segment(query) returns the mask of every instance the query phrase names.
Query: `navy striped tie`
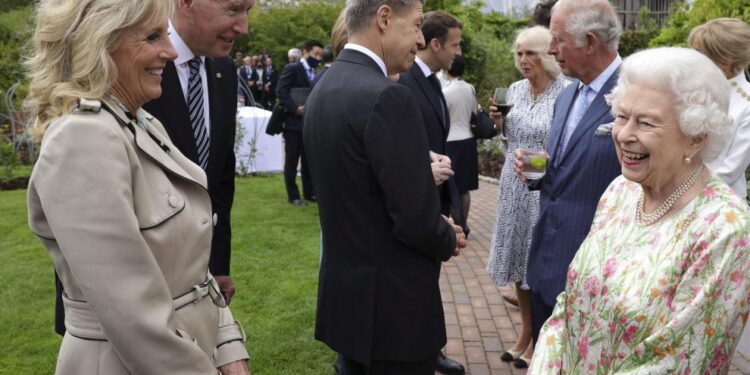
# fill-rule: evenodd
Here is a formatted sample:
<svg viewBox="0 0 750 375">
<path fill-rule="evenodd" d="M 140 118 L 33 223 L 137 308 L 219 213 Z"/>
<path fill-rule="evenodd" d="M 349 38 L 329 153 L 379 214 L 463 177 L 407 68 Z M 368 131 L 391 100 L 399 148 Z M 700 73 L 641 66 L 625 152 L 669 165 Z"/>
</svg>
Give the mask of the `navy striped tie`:
<svg viewBox="0 0 750 375">
<path fill-rule="evenodd" d="M 198 163 L 205 171 L 207 167 L 209 159 L 209 146 L 210 142 L 208 133 L 204 121 L 204 106 L 203 98 L 202 83 L 199 69 L 201 64 L 200 58 L 196 56 L 188 62 L 190 69 L 190 74 L 188 82 L 188 107 L 192 126 L 195 139 L 198 158 Z"/>
</svg>

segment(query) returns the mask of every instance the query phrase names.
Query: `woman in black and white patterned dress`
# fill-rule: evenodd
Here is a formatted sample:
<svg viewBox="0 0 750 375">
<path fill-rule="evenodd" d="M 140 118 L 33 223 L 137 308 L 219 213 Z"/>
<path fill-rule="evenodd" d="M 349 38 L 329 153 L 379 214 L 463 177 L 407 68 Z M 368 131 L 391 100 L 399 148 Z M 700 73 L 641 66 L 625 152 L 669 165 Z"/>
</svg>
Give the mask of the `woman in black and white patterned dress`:
<svg viewBox="0 0 750 375">
<path fill-rule="evenodd" d="M 520 31 L 513 45 L 515 64 L 525 78 L 512 84 L 508 90 L 507 101 L 514 105 L 506 117 L 497 121 L 503 121 L 507 138 L 506 158 L 500 178 L 499 197 L 487 269 L 495 283 L 501 286 L 514 283 L 518 302 L 521 312 L 523 329 L 515 344 L 500 357 L 504 361 L 514 361 L 515 367 L 526 368 L 534 351 L 531 336 L 531 313 L 526 275 L 527 257 L 533 228 L 539 216 L 539 191 L 530 191 L 516 176 L 512 167 L 514 163 L 514 150 L 518 148 L 546 150 L 555 98 L 569 82 L 559 73 L 560 69 L 553 57 L 546 52 L 552 36 L 546 28 L 537 26 Z M 497 119 L 497 112 L 492 113 Z"/>
</svg>

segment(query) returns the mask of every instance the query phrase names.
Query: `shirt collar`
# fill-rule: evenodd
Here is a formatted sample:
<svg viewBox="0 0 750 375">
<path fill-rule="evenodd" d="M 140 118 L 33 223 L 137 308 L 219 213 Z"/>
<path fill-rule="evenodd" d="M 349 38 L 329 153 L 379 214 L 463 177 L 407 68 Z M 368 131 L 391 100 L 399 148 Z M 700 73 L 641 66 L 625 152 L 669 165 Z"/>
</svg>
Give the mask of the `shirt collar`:
<svg viewBox="0 0 750 375">
<path fill-rule="evenodd" d="M 415 62 L 420 69 L 424 75 L 426 77 L 430 77 L 433 73 L 427 64 L 421 59 L 418 56 L 415 58 Z"/>
<path fill-rule="evenodd" d="M 302 64 L 306 71 L 310 71 L 311 69 L 309 65 L 304 57 L 303 56 L 300 60 L 301 65 Z"/>
<path fill-rule="evenodd" d="M 387 77 L 387 72 L 385 64 L 380 56 L 379 56 L 369 49 L 361 45 L 351 42 L 345 43 L 344 49 L 351 49 L 362 53 L 366 55 L 376 62 L 376 63 L 380 68 L 383 74 Z"/>
<path fill-rule="evenodd" d="M 174 60 L 174 64 L 178 66 L 185 64 L 192 59 L 195 55 L 192 51 L 186 44 L 174 28 L 170 21 L 169 23 L 168 31 L 169 35 L 168 36 L 178 55 L 176 59 Z M 202 62 L 205 62 L 205 56 L 200 56 Z"/>
<path fill-rule="evenodd" d="M 622 63 L 622 59 L 619 54 L 618 54 L 614 60 L 610 64 L 598 77 L 588 84 L 589 88 L 595 92 L 595 95 L 599 93 L 605 84 L 612 75 L 619 67 Z M 579 81 L 578 89 L 580 89 L 584 84 Z"/>
</svg>

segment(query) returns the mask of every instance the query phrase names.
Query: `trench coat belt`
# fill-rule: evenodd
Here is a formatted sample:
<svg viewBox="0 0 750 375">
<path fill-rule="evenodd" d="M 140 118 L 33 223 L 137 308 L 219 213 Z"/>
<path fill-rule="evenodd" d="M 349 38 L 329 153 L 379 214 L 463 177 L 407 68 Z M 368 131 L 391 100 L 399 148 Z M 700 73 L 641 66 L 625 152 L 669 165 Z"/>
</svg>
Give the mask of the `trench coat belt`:
<svg viewBox="0 0 750 375">
<path fill-rule="evenodd" d="M 89 307 L 87 302 L 83 301 L 71 300 L 63 293 L 63 303 L 65 307 L 65 322 L 66 330 L 72 335 L 79 338 L 102 341 L 108 341 L 103 332 L 95 315 Z M 211 297 L 213 303 L 219 307 L 225 307 L 226 304 L 222 295 L 218 291 L 218 286 L 212 277 L 204 282 L 193 286 L 190 290 L 173 299 L 173 305 L 175 310 L 180 309 L 192 303 L 197 303 L 207 296 Z"/>
</svg>

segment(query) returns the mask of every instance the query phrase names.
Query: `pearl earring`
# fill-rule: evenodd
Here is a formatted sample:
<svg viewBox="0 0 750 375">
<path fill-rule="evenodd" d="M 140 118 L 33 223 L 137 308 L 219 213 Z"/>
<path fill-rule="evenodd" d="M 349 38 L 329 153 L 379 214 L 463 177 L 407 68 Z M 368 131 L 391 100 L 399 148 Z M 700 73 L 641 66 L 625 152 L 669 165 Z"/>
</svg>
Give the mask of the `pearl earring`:
<svg viewBox="0 0 750 375">
<path fill-rule="evenodd" d="M 687 156 L 684 159 L 684 160 L 686 164 L 690 164 L 692 160 L 691 157 Z"/>
</svg>

